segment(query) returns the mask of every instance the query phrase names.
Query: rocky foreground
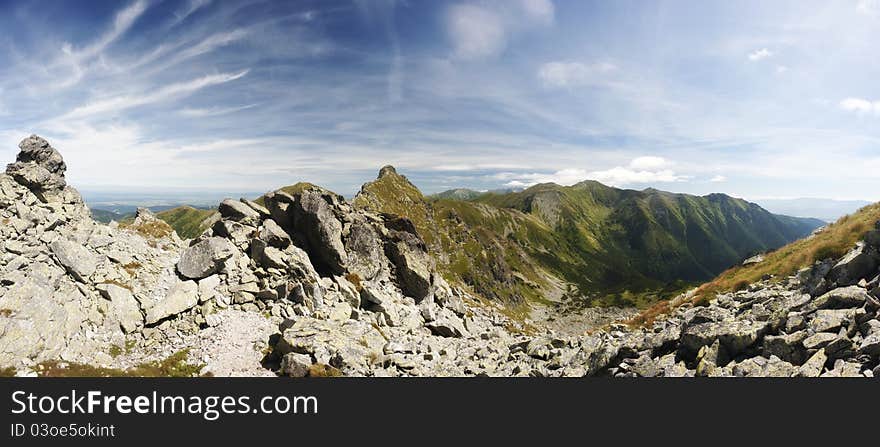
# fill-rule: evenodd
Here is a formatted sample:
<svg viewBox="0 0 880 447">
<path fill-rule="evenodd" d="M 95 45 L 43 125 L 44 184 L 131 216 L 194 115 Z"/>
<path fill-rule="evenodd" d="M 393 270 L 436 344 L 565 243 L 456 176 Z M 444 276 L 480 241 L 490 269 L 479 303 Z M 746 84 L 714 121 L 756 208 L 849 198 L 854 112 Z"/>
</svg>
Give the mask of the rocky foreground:
<svg viewBox="0 0 880 447">
<path fill-rule="evenodd" d="M 840 260 L 822 262 L 781 281 L 772 278 L 739 292 L 721 295 L 704 307 L 681 306 L 649 328 L 632 329 L 620 324 L 591 335 L 561 336 L 548 329 L 527 327 L 504 316 L 496 305 L 470 295 L 464 288 L 448 284 L 435 270 L 434 259 L 410 220 L 356 209 L 340 196 L 312 185 L 269 193 L 258 201 L 224 200 L 219 207 L 220 218 L 201 237 L 182 242 L 167 225 L 143 209 L 129 225 L 94 223 L 79 194 L 64 181 L 66 167 L 60 154 L 40 137 L 32 136 L 22 141 L 17 159 L 0 177 L 0 364 L 20 375 L 37 375 L 51 366 L 86 365 L 122 370 L 184 352 L 188 361 L 215 375 L 489 376 L 879 376 L 880 310 L 880 228 Z"/>
</svg>

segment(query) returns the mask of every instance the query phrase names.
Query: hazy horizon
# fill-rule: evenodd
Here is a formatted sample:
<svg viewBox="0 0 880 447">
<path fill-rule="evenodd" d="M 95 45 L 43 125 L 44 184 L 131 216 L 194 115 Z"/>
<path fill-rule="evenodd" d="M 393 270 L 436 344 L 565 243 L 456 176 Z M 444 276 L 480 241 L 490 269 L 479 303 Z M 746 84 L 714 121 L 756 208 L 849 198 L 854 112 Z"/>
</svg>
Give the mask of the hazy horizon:
<svg viewBox="0 0 880 447">
<path fill-rule="evenodd" d="M 821 197 L 875 201 L 880 199 L 880 126 L 879 62 L 869 57 L 880 34 L 880 0 L 744 2 L 485 0 L 411 2 L 390 0 L 245 2 L 135 0 L 92 4 L 88 9 L 71 2 L 5 2 L 0 24 L 9 31 L 0 41 L 0 159 L 13 161 L 19 140 L 34 132 L 48 138 L 69 163 L 69 183 L 86 192 L 167 188 L 185 195 L 195 191 L 266 191 L 299 181 L 314 182 L 348 196 L 373 177 L 382 164 L 394 164 L 426 193 L 461 187 L 483 190 L 552 182 L 568 185 L 587 179 L 629 189 L 651 188 L 702 195 L 718 191 L 757 202 L 762 197 Z"/>
</svg>

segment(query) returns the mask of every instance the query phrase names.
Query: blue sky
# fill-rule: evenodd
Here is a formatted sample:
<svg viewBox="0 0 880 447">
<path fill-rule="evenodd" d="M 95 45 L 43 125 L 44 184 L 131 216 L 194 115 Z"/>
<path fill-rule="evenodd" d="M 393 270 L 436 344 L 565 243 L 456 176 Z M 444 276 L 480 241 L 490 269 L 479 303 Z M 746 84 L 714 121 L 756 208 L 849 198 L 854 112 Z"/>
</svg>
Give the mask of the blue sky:
<svg viewBox="0 0 880 447">
<path fill-rule="evenodd" d="M 262 191 L 299 181 L 313 181 L 349 196 L 390 162 L 428 193 L 459 186 L 480 189 L 523 186 L 548 180 L 567 185 L 587 178 L 637 190 L 647 187 L 702 194 L 719 191 L 755 200 L 770 197 L 817 197 L 880 200 L 880 58 L 875 44 L 880 40 L 880 0 L 822 1 L 603 1 L 523 0 L 403 1 L 385 0 L 265 2 L 139 0 L 96 2 L 0 2 L 0 158 L 12 161 L 19 139 L 38 132 L 61 150 L 69 165 L 69 182 L 83 189 L 120 191 L 146 189 Z"/>
</svg>

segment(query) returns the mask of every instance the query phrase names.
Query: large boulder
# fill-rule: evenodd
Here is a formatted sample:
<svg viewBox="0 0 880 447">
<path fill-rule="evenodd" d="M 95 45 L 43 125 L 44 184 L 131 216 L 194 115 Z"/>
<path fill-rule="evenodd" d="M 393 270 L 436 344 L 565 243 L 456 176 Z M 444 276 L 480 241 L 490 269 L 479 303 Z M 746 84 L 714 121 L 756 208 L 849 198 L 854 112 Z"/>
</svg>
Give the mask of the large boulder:
<svg viewBox="0 0 880 447">
<path fill-rule="evenodd" d="M 346 271 L 347 256 L 342 239 L 342 224 L 336 216 L 331 206 L 333 198 L 331 193 L 314 189 L 307 189 L 297 195 L 293 208 L 293 224 L 296 231 L 301 237 L 314 264 L 318 270 L 338 275 Z"/>
<path fill-rule="evenodd" d="M 867 291 L 863 288 L 856 286 L 850 286 L 833 289 L 817 298 L 812 302 L 812 306 L 817 309 L 828 308 L 834 308 L 857 307 L 862 305 L 869 297 Z"/>
<path fill-rule="evenodd" d="M 212 237 L 200 241 L 185 250 L 182 255 L 177 265 L 178 271 L 185 277 L 191 279 L 200 279 L 211 275 L 221 270 L 224 262 L 232 256 L 235 252 L 235 246 L 225 239 L 220 237 Z"/>
<path fill-rule="evenodd" d="M 849 252 L 834 265 L 826 278 L 831 282 L 839 286 L 846 286 L 856 284 L 862 279 L 870 280 L 877 273 L 878 265 L 880 265 L 880 255 L 875 248 L 868 245 L 863 242 L 859 242 L 856 247 Z"/>
<path fill-rule="evenodd" d="M 67 240 L 59 239 L 50 244 L 50 248 L 58 261 L 68 272 L 81 282 L 88 282 L 91 275 L 95 272 L 98 262 L 98 257 L 88 249 L 81 245 Z"/>
<path fill-rule="evenodd" d="M 239 200 L 225 199 L 219 205 L 218 210 L 222 218 L 237 221 L 243 221 L 254 222 L 259 220 L 261 216 L 256 210 Z"/>
<path fill-rule="evenodd" d="M 290 246 L 292 242 L 290 237 L 273 219 L 268 219 L 262 222 L 262 225 L 259 230 L 259 239 L 271 246 L 282 250 Z"/>
<path fill-rule="evenodd" d="M 147 310 L 145 321 L 147 325 L 154 324 L 162 320 L 176 315 L 186 311 L 198 304 L 199 296 L 199 292 L 197 283 L 193 281 L 184 281 L 176 284 L 170 289 L 164 299 L 155 304 L 154 306 Z"/>
<path fill-rule="evenodd" d="M 390 236 L 390 240 L 386 245 L 386 253 L 395 266 L 397 278 L 397 283 L 403 293 L 419 302 L 428 296 L 431 290 L 431 273 L 433 269 L 432 259 L 428 253 L 425 243 L 419 236 L 410 219 L 395 217 L 386 221 Z"/>
<path fill-rule="evenodd" d="M 129 289 L 113 284 L 101 284 L 97 287 L 103 297 L 111 301 L 111 305 L 112 315 L 119 321 L 120 325 L 124 332 L 129 333 L 136 331 L 144 325 L 144 318 L 142 314 L 138 303 Z"/>
</svg>

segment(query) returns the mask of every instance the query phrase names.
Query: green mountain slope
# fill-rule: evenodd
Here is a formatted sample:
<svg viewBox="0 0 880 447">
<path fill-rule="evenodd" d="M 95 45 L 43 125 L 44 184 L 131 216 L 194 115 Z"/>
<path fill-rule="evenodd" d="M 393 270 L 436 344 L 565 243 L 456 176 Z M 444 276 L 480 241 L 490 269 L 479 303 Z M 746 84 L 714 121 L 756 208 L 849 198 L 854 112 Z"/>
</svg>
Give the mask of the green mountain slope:
<svg viewBox="0 0 880 447">
<path fill-rule="evenodd" d="M 156 216 L 170 225 L 181 238 L 188 239 L 194 238 L 198 236 L 208 228 L 213 222 L 213 217 L 219 215 L 216 210 L 194 208 L 189 206 L 181 206 L 157 213 Z"/>
<path fill-rule="evenodd" d="M 458 200 L 469 201 L 486 194 L 486 193 L 464 188 L 457 188 L 430 195 L 429 198 L 434 199 L 443 199 Z"/>
<path fill-rule="evenodd" d="M 365 184 L 355 200 L 355 206 L 406 216 L 412 219 L 436 254 L 450 279 L 461 281 L 487 296 L 516 302 L 542 296 L 568 294 L 585 295 L 597 304 L 608 303 L 608 297 L 621 293 L 672 290 L 707 279 L 753 254 L 775 248 L 806 235 L 821 224 L 817 221 L 776 216 L 754 204 L 721 194 L 700 197 L 648 189 L 643 191 L 623 190 L 588 181 L 568 187 L 551 184 L 537 185 L 520 192 L 483 194 L 469 201 L 425 198 L 416 187 L 392 168 L 385 167 L 376 181 Z"/>
</svg>

